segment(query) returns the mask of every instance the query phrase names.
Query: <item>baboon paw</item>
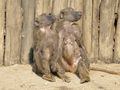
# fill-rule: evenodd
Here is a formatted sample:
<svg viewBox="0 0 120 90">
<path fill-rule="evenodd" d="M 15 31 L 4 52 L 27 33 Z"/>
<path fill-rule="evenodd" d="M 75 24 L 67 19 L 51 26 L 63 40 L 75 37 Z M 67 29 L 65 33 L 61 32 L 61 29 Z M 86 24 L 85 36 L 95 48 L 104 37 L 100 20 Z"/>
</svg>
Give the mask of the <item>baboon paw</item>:
<svg viewBox="0 0 120 90">
<path fill-rule="evenodd" d="M 42 78 L 48 81 L 55 82 L 55 79 L 53 75 L 43 75 Z"/>
<path fill-rule="evenodd" d="M 82 79 L 80 83 L 82 83 L 80 84 L 86 83 L 90 81 L 90 78 L 86 78 L 88 79 Z"/>
<path fill-rule="evenodd" d="M 63 79 L 63 81 L 67 82 L 68 83 L 72 82 L 71 81 L 69 77 L 65 76 Z"/>
</svg>

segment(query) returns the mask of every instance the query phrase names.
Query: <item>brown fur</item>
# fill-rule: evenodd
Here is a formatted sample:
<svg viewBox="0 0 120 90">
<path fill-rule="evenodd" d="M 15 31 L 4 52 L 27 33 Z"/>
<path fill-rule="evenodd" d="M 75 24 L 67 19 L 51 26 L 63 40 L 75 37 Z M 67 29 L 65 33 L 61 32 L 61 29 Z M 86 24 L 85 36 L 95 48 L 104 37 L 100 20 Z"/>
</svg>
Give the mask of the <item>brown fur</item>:
<svg viewBox="0 0 120 90">
<path fill-rule="evenodd" d="M 34 71 L 39 74 L 42 74 L 42 78 L 50 81 L 55 81 L 55 80 L 51 72 L 50 66 L 52 65 L 53 67 L 57 58 L 57 53 L 56 55 L 58 43 L 57 44 L 58 39 L 57 41 L 58 38 L 57 35 L 55 31 L 51 29 L 51 25 L 54 23 L 55 19 L 54 15 L 47 14 L 43 14 L 41 15 L 37 18 L 36 17 L 35 26 L 35 30 L 33 31 L 34 45 L 34 57 L 35 63 L 34 65 L 36 69 Z"/>
<path fill-rule="evenodd" d="M 59 28 L 56 26 L 57 27 L 56 30 L 58 31 L 59 37 L 59 47 L 58 45 L 59 51 L 59 58 L 58 63 L 59 67 L 57 71 L 58 72 L 58 76 L 62 79 L 67 82 L 70 82 L 69 78 L 66 75 L 65 77 L 65 72 L 69 72 L 76 73 L 81 79 L 81 83 L 88 82 L 90 80 L 89 75 L 89 63 L 87 59 L 85 49 L 83 45 L 80 40 L 81 38 L 81 34 L 78 26 L 75 22 L 79 20 L 81 15 L 81 13 L 71 8 L 65 8 L 67 9 L 63 9 L 60 14 L 60 18 L 62 19 L 60 23 L 59 22 L 60 27 Z"/>
</svg>

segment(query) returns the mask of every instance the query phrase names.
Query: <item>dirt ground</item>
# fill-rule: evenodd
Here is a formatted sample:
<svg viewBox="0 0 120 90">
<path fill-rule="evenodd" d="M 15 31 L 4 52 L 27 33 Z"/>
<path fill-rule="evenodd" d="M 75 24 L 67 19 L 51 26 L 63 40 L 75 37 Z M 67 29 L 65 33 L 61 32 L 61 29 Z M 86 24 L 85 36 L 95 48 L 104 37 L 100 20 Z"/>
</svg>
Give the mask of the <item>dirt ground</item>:
<svg viewBox="0 0 120 90">
<path fill-rule="evenodd" d="M 80 84 L 80 80 L 76 75 L 69 73 L 65 73 L 71 78 L 71 82 L 70 83 L 66 83 L 62 81 L 62 80 L 57 77 L 56 78 L 56 82 L 49 82 L 36 75 L 33 71 L 32 73 L 32 67 L 29 65 L 15 65 L 11 66 L 5 67 L 0 67 L 0 90 L 120 90 L 120 76 L 97 71 L 91 71 L 90 73 L 91 81 L 87 83 L 83 84 Z M 116 64 L 105 65 L 105 64 L 103 65 L 94 65 L 92 66 L 96 66 L 113 70 L 120 72 L 120 65 Z"/>
</svg>

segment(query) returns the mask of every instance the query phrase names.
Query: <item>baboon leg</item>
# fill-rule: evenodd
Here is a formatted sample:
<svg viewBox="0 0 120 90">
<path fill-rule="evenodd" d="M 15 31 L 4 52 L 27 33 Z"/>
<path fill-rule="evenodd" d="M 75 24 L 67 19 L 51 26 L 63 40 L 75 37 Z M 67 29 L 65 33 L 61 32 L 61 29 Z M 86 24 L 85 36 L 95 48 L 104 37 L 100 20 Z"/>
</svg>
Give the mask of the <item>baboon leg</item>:
<svg viewBox="0 0 120 90">
<path fill-rule="evenodd" d="M 42 68 L 40 60 L 40 56 L 38 50 L 34 50 L 34 61 L 35 61 L 33 65 L 33 71 L 37 74 L 41 74 L 42 72 Z"/>
<path fill-rule="evenodd" d="M 33 53 L 34 55 L 33 59 L 33 63 L 31 64 L 32 66 L 32 71 L 36 73 L 37 74 L 41 73 L 40 72 L 40 69 L 39 71 L 36 63 L 36 58 L 39 62 L 39 55 L 38 57 L 37 52 L 36 54 L 34 49 Z"/>
<path fill-rule="evenodd" d="M 54 76 L 50 73 L 49 61 L 45 59 L 42 59 L 42 62 L 43 66 L 42 64 L 43 71 L 42 69 L 43 74 L 42 78 L 46 80 L 54 82 L 55 80 Z"/>
<path fill-rule="evenodd" d="M 46 80 L 54 82 L 55 80 L 54 76 L 51 74 L 50 67 L 50 61 L 49 63 L 50 59 L 51 54 L 50 56 L 50 50 L 47 48 L 43 50 L 42 53 L 42 57 L 41 55 L 42 59 L 41 57 L 42 69 L 43 74 L 42 78 Z"/>
<path fill-rule="evenodd" d="M 62 66 L 57 63 L 57 75 L 64 81 L 68 83 L 70 82 L 70 78 L 69 77 L 65 75 L 65 70 L 61 67 Z"/>
<path fill-rule="evenodd" d="M 77 72 L 81 80 L 81 83 L 89 82 L 90 81 L 89 72 L 89 71 L 85 64 L 82 60 L 80 60 L 78 66 Z"/>
<path fill-rule="evenodd" d="M 49 53 L 45 51 L 40 52 L 40 50 L 36 50 L 38 51 L 34 51 L 34 53 L 35 65 L 34 63 L 35 69 L 34 70 L 36 74 L 41 75 L 42 73 L 42 78 L 49 81 L 55 81 L 54 77 L 52 76 L 50 72 L 49 61 L 49 55 L 45 55 Z"/>
<path fill-rule="evenodd" d="M 90 69 L 90 62 L 87 57 L 86 52 L 87 51 L 83 48 L 80 48 L 80 51 L 82 59 L 86 66 L 89 71 Z"/>
<path fill-rule="evenodd" d="M 35 62 L 32 64 L 32 71 L 36 73 L 36 74 L 40 73 L 37 71 L 39 71 Z"/>
</svg>

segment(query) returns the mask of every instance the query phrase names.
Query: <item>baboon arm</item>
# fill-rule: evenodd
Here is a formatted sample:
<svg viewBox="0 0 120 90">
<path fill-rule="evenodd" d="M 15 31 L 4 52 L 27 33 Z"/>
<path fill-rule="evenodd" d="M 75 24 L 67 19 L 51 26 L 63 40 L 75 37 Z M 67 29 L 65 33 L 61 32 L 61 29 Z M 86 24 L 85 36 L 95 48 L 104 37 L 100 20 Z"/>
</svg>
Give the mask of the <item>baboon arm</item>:
<svg viewBox="0 0 120 90">
<path fill-rule="evenodd" d="M 81 46 L 82 42 L 81 44 L 82 39 L 81 41 L 82 32 L 80 30 L 78 25 L 74 24 L 72 26 L 74 30 L 74 34 L 76 38 L 76 41 L 79 46 Z"/>
<path fill-rule="evenodd" d="M 74 24 L 73 26 L 74 30 L 75 38 L 76 36 L 76 41 L 80 48 L 81 46 L 82 50 L 83 48 L 84 54 L 87 54 L 87 52 L 84 46 L 82 36 L 82 32 L 79 27 L 78 25 Z"/>
<path fill-rule="evenodd" d="M 35 48 L 37 44 L 37 41 L 38 39 L 36 30 L 33 30 L 33 40 L 34 42 L 33 47 Z"/>
<path fill-rule="evenodd" d="M 62 47 L 63 39 L 62 32 L 59 32 L 58 35 L 58 43 L 56 48 L 58 48 L 53 52 L 54 56 L 52 57 L 54 57 L 52 61 L 51 59 L 51 68 L 54 73 L 57 69 L 57 67 L 58 59 L 59 61 L 62 55 Z"/>
<path fill-rule="evenodd" d="M 63 57 L 62 56 L 62 52 L 63 42 L 63 34 L 64 34 L 62 30 L 59 32 L 59 39 L 58 44 L 59 42 L 58 46 L 59 54 L 59 58 Z"/>
<path fill-rule="evenodd" d="M 44 36 L 40 33 L 42 32 L 38 29 L 34 29 L 36 30 L 33 30 L 33 37 L 34 45 L 36 45 L 42 41 L 40 40 L 44 39 L 42 37 Z"/>
<path fill-rule="evenodd" d="M 53 49 L 54 47 L 53 51 L 53 55 L 51 60 L 52 64 L 56 64 L 58 60 L 59 56 L 58 51 L 59 53 L 58 46 L 58 36 L 56 34 L 54 38 L 55 39 L 54 44 L 54 45 Z"/>
</svg>

